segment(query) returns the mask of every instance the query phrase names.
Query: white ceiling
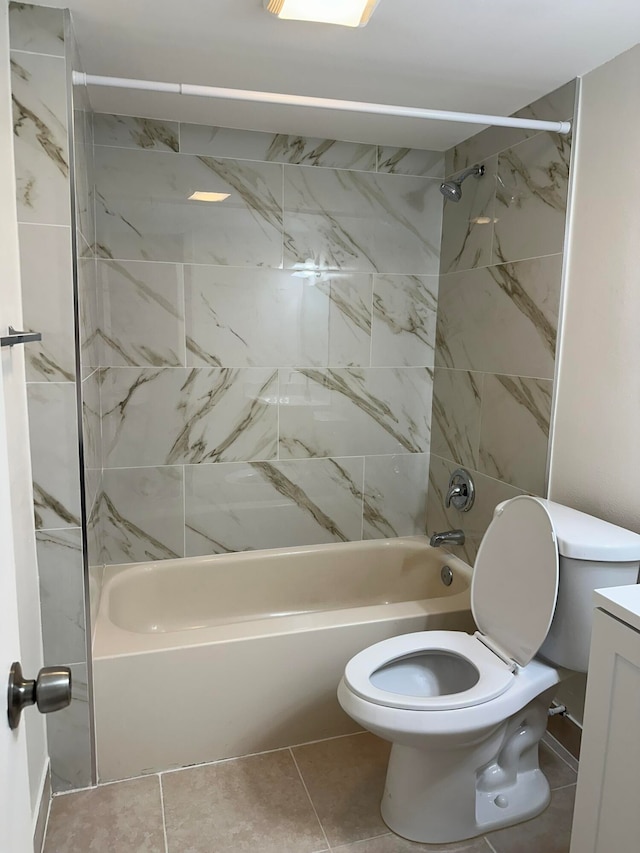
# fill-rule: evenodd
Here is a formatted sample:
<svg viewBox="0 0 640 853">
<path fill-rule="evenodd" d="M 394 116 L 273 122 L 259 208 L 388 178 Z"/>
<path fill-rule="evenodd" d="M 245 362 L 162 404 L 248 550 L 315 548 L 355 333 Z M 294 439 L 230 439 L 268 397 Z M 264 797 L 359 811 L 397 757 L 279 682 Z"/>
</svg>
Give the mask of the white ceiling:
<svg viewBox="0 0 640 853">
<path fill-rule="evenodd" d="M 640 1 L 632 0 L 382 0 L 367 27 L 359 29 L 278 20 L 262 9 L 261 0 L 55 0 L 54 5 L 70 7 L 86 72 L 94 74 L 180 82 L 483 113 L 508 114 L 640 42 Z M 477 127 L 325 112 L 95 88 L 90 93 L 94 109 L 100 111 L 414 147 L 446 148 L 478 131 Z"/>
</svg>

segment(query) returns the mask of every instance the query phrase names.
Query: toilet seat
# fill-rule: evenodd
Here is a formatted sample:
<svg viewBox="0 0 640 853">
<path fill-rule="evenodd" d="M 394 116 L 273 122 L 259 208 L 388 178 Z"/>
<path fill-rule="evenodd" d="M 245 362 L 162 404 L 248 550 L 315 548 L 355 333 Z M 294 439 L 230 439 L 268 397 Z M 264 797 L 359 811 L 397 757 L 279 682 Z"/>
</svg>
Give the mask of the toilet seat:
<svg viewBox="0 0 640 853">
<path fill-rule="evenodd" d="M 377 643 L 354 656 L 347 664 L 344 675 L 345 685 L 359 697 L 375 704 L 400 709 L 422 711 L 439 711 L 465 708 L 487 702 L 499 696 L 510 688 L 515 678 L 513 668 L 503 661 L 478 638 L 465 633 L 453 631 L 426 631 L 397 636 Z M 458 658 L 471 664 L 477 672 L 477 681 L 469 688 L 441 695 L 421 696 L 393 692 L 376 686 L 371 681 L 372 676 L 390 664 L 407 660 L 417 655 L 440 654 Z"/>
<path fill-rule="evenodd" d="M 559 576 L 559 563 L 554 526 L 548 510 L 540 500 L 530 496 L 519 496 L 498 507 L 481 543 L 472 580 L 471 597 L 472 612 L 479 629 L 475 636 L 453 631 L 425 631 L 392 638 L 369 647 L 350 660 L 345 669 L 344 680 L 346 686 L 359 697 L 375 704 L 399 709 L 431 711 L 462 709 L 489 702 L 509 689 L 519 669 L 530 663 L 546 638 L 556 605 Z M 411 657 L 434 655 L 434 661 L 417 661 L 411 666 Z M 476 669 L 477 680 L 473 682 L 465 663 Z M 458 661 L 449 666 L 441 660 L 444 655 Z M 386 689 L 391 682 L 404 691 Z M 457 683 L 462 685 L 458 691 L 449 689 Z"/>
</svg>

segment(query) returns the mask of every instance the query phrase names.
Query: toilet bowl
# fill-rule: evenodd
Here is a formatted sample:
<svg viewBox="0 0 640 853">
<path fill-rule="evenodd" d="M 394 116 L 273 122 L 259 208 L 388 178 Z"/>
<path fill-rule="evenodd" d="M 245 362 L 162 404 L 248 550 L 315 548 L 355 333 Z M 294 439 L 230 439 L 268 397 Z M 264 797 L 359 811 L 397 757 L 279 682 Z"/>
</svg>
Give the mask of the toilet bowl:
<svg viewBox="0 0 640 853">
<path fill-rule="evenodd" d="M 424 843 L 447 843 L 462 840 L 536 816 L 550 801 L 549 785 L 538 764 L 538 745 L 546 727 L 548 709 L 558 684 L 570 667 L 576 668 L 589 638 L 589 620 L 573 614 L 584 637 L 576 644 L 576 625 L 566 618 L 567 643 L 556 629 L 550 654 L 545 644 L 558 610 L 558 589 L 573 597 L 575 586 L 594 581 L 601 586 L 636 582 L 640 557 L 640 536 L 542 499 L 522 495 L 499 506 L 482 542 L 474 571 L 471 594 L 473 615 L 479 630 L 473 635 L 451 631 L 425 631 L 390 638 L 363 650 L 347 663 L 337 694 L 343 709 L 364 728 L 393 743 L 380 813 L 391 830 L 408 839 Z M 560 585 L 561 565 L 568 550 L 575 554 L 568 564 L 569 582 Z M 547 659 L 535 658 L 544 645 Z M 572 570 L 581 562 L 582 574 Z"/>
</svg>

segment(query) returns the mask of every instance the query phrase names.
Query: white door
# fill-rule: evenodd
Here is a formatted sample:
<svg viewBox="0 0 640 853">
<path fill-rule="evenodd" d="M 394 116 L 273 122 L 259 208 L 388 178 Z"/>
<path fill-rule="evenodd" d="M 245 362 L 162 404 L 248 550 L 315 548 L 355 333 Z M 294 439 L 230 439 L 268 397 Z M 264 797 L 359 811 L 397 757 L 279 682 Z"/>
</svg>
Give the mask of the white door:
<svg viewBox="0 0 640 853">
<path fill-rule="evenodd" d="M 0 849 L 1 853 L 26 853 L 32 849 L 31 821 L 25 733 L 24 724 L 13 733 L 8 725 L 6 705 L 6 686 L 12 662 L 20 659 L 18 632 L 18 619 L 9 486 L 9 479 L 2 374 L 0 370 Z"/>
<path fill-rule="evenodd" d="M 12 732 L 7 722 L 6 689 L 11 663 L 20 659 L 16 586 L 16 572 L 12 526 L 4 385 L 2 370 L 0 370 L 0 853 L 28 853 L 33 850 L 25 729 L 24 724 Z M 0 3 L 0 325 L 5 323 L 7 294 L 19 291 L 17 256 L 16 218 L 8 48 L 8 3 Z M 3 367 L 11 361 L 11 355 L 5 352 L 2 356 Z M 2 325 L 1 334 L 6 334 L 6 328 Z"/>
</svg>

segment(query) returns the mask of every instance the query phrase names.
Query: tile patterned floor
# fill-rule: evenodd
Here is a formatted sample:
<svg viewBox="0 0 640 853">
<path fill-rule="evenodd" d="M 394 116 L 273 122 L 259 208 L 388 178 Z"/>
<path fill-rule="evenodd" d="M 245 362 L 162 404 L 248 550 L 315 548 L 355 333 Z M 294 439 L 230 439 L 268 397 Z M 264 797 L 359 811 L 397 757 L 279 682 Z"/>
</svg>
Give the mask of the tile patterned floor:
<svg viewBox="0 0 640 853">
<path fill-rule="evenodd" d="M 327 853 L 415 853 L 419 851 L 471 853 L 568 853 L 576 776 L 575 765 L 552 750 L 546 743 L 541 745 L 541 765 L 552 787 L 552 803 L 538 818 L 473 840 L 443 846 L 415 844 L 390 834 L 378 814 L 390 745 L 368 733 L 364 733 L 282 750 L 115 783 L 53 798 L 43 853 Z"/>
</svg>

